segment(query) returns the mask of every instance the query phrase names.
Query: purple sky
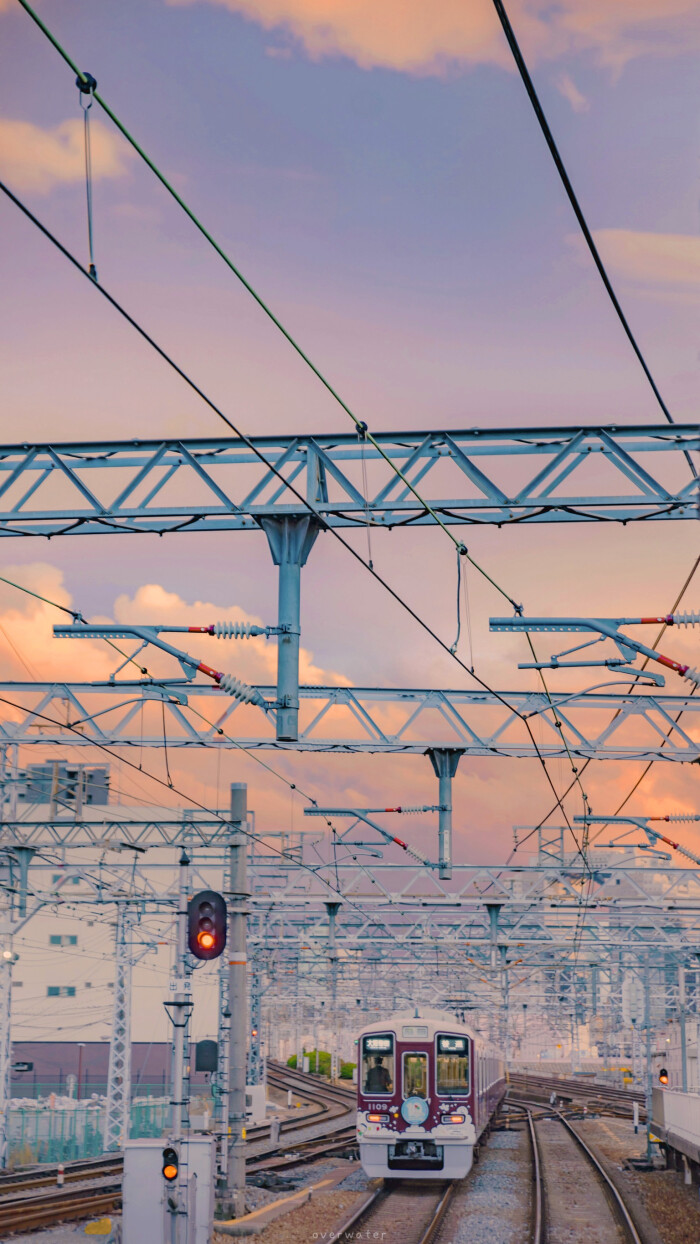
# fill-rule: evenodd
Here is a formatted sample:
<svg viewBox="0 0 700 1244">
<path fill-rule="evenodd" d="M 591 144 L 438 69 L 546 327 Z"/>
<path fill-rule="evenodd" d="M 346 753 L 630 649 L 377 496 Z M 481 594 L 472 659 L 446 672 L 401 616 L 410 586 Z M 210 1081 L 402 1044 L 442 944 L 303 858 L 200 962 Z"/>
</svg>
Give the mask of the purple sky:
<svg viewBox="0 0 700 1244">
<path fill-rule="evenodd" d="M 431 5 L 432 26 L 418 4 L 351 5 L 315 0 L 172 4 L 157 0 L 46 0 L 39 11 L 81 66 L 96 76 L 101 92 L 356 411 L 374 429 L 660 421 L 660 413 L 576 233 L 576 224 L 487 2 Z M 694 419 L 697 391 L 696 72 L 697 5 L 686 1 L 566 0 L 555 10 L 534 0 L 512 7 L 551 125 L 626 310 L 670 409 L 679 421 Z M 99 277 L 248 433 L 349 430 L 350 423 L 95 107 L 95 241 Z M 214 435 L 223 428 L 12 207 L 0 202 L 2 423 L 4 441 L 167 434 Z M 469 549 L 531 613 L 636 614 L 668 610 L 697 551 L 697 530 L 678 524 L 630 528 L 547 528 L 469 533 Z M 113 616 L 116 597 L 155 583 L 189 603 L 199 600 L 274 621 L 275 577 L 262 535 L 131 540 L 118 538 L 6 544 L 1 566 L 48 562 L 85 612 Z M 0 168 L 2 177 L 85 262 L 86 234 L 77 94 L 71 74 L 14 0 L 0 0 Z M 303 642 L 319 666 L 359 683 L 465 685 L 463 675 L 327 536 L 318 541 L 304 576 Z M 464 761 L 454 790 L 458 859 L 494 858 L 509 849 L 512 823 L 541 817 L 552 802 L 538 766 L 526 762 Z M 420 531 L 375 540 L 375 564 L 450 642 L 454 632 L 454 552 L 440 532 Z M 434 789 L 427 762 L 288 757 L 279 765 L 329 802 L 363 797 L 431 803 Z M 488 636 L 488 616 L 502 607 L 490 589 L 472 580 L 476 668 L 502 689 L 531 683 L 513 668 L 526 654 L 505 638 Z M 691 773 L 658 764 L 631 806 L 639 811 L 691 809 Z M 604 811 L 632 785 L 641 766 L 596 764 L 587 779 L 596 810 Z M 268 821 L 289 816 L 289 799 L 268 788 L 251 764 L 228 758 L 224 777 L 246 776 Z M 40 659 L 47 621 L 28 628 L 2 593 L 3 624 L 25 654 Z M 196 796 L 212 797 L 214 762 L 189 759 L 180 770 Z M 691 633 L 665 645 L 696 665 Z M 555 764 L 552 777 L 562 787 L 568 775 Z"/>
</svg>

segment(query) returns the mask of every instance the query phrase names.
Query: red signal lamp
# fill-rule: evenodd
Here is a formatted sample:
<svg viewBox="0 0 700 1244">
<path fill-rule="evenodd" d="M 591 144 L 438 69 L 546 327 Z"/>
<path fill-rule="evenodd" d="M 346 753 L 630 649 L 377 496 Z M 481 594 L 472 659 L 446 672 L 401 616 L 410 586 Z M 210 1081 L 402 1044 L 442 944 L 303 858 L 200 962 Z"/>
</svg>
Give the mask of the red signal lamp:
<svg viewBox="0 0 700 1244">
<path fill-rule="evenodd" d="M 663 1085 L 667 1085 L 669 1081 L 669 1077 L 667 1069 L 663 1066 L 659 1071 L 659 1083 Z"/>
</svg>

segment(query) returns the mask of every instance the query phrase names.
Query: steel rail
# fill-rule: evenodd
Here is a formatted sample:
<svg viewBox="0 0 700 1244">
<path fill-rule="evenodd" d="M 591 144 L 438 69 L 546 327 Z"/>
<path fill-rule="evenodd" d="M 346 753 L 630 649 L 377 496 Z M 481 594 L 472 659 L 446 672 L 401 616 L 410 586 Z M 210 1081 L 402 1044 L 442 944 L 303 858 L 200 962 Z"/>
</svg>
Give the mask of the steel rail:
<svg viewBox="0 0 700 1244">
<path fill-rule="evenodd" d="M 446 1186 L 436 1207 L 432 1218 L 425 1231 L 420 1239 L 419 1244 L 433 1244 L 455 1192 L 456 1182 L 452 1181 Z"/>
<path fill-rule="evenodd" d="M 330 1238 L 340 1242 L 347 1238 L 352 1239 L 362 1238 L 356 1230 L 359 1224 L 365 1225 L 371 1218 L 376 1209 L 395 1193 L 406 1190 L 405 1185 L 399 1187 L 382 1180 L 380 1184 L 334 1228 Z M 441 1181 L 443 1186 L 429 1221 L 414 1244 L 433 1244 L 436 1238 L 455 1192 L 456 1181 Z"/>
<path fill-rule="evenodd" d="M 619 1191 L 596 1156 L 571 1124 L 560 1111 L 552 1109 L 550 1113 L 552 1117 L 556 1117 L 568 1131 L 582 1151 L 600 1179 L 607 1199 L 612 1202 L 612 1211 L 625 1231 L 628 1244 L 645 1244 L 642 1239 Z M 520 1099 L 511 1099 L 514 1103 L 525 1107 L 538 1106 L 542 1104 Z"/>
<path fill-rule="evenodd" d="M 584 1102 L 594 1099 L 619 1105 L 630 1105 L 630 1114 L 632 1104 L 636 1101 L 642 1109 L 645 1103 L 645 1095 L 641 1091 L 620 1089 L 601 1084 L 549 1077 L 532 1076 L 510 1072 L 510 1083 L 519 1091 L 523 1090 L 527 1093 L 555 1091 L 561 1097 L 578 1099 Z"/>
<path fill-rule="evenodd" d="M 539 1149 L 533 1117 L 531 1110 L 527 1109 L 526 1116 L 531 1148 L 533 1173 L 532 1206 L 532 1244 L 544 1244 L 544 1204 L 542 1172 Z"/>
<path fill-rule="evenodd" d="M 631 1244 L 643 1244 L 635 1225 L 620 1193 L 596 1156 L 568 1120 L 563 1117 L 560 1112 L 556 1112 L 561 1122 L 573 1137 L 596 1171 L 604 1185 L 606 1193 L 613 1200 L 618 1215 Z"/>
<path fill-rule="evenodd" d="M 83 1218 L 112 1209 L 120 1204 L 122 1195 L 121 1183 L 115 1183 L 107 1187 L 64 1190 L 32 1197 L 20 1198 L 0 1206 L 0 1236 L 5 1235 Z"/>
<path fill-rule="evenodd" d="M 6 1173 L 0 1173 L 0 1205 L 4 1196 L 34 1188 L 57 1186 L 58 1165 L 54 1164 L 38 1170 Z M 121 1156 L 111 1158 L 106 1154 L 99 1158 L 64 1164 L 63 1176 L 65 1183 L 81 1181 L 98 1178 L 102 1175 L 111 1175 L 121 1173 L 123 1162 Z"/>
</svg>

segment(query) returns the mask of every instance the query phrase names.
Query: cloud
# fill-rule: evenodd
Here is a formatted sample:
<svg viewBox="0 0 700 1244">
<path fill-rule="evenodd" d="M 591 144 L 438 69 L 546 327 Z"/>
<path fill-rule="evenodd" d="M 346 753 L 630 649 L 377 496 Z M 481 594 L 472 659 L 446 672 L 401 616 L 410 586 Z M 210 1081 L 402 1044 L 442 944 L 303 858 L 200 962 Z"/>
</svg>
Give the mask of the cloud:
<svg viewBox="0 0 700 1244">
<path fill-rule="evenodd" d="M 163 623 L 177 625 L 208 625 L 218 620 L 245 622 L 264 625 L 261 619 L 247 613 L 237 605 L 224 606 L 202 601 L 189 602 L 157 584 L 148 584 L 140 587 L 132 598 L 126 595 L 119 596 L 113 607 L 116 621 L 148 624 Z M 276 681 L 277 641 L 258 637 L 240 640 L 221 640 L 208 637 L 174 635 L 165 639 L 195 655 L 214 668 L 232 673 L 248 682 L 266 684 Z M 334 671 L 325 670 L 315 665 L 312 652 L 300 646 L 300 682 L 333 686 L 348 685 L 350 680 Z M 170 673 L 179 677 L 179 669 L 169 660 Z M 153 664 L 149 651 L 148 658 L 149 666 Z"/>
<path fill-rule="evenodd" d="M 52 128 L 44 129 L 30 122 L 14 119 L 0 118 L 0 168 L 15 189 L 45 194 L 57 185 L 81 182 L 85 176 L 83 122 L 78 118 L 66 120 Z M 119 138 L 97 120 L 91 120 L 91 147 L 93 180 L 121 177 L 126 173 L 129 152 Z"/>
<path fill-rule="evenodd" d="M 602 229 L 594 231 L 594 237 L 604 262 L 611 272 L 626 280 L 649 286 L 689 286 L 700 287 L 700 237 L 681 234 L 668 234 L 618 229 Z M 568 235 L 566 240 L 581 257 L 582 262 L 589 262 L 587 251 L 582 239 L 577 235 Z"/>
<path fill-rule="evenodd" d="M 564 73 L 557 80 L 556 85 L 561 94 L 566 98 L 575 112 L 579 113 L 588 111 L 590 107 L 590 103 L 586 98 L 579 90 L 569 75 Z"/>
<path fill-rule="evenodd" d="M 106 679 L 121 661 L 120 656 L 102 640 L 55 640 L 52 626 L 72 620 L 63 612 L 0 581 L 0 677 L 25 680 L 30 669 L 38 680 Z M 140 586 L 133 596 L 119 595 L 113 609 L 113 621 L 148 624 L 201 625 L 220 620 L 263 623 L 236 605 L 225 606 L 201 601 L 190 602 L 155 583 Z M 270 684 L 276 681 L 277 649 L 276 639 L 218 640 L 207 636 L 175 635 L 164 638 L 215 668 L 234 674 L 250 683 Z M 38 562 L 25 565 L 0 567 L 2 578 L 21 585 L 69 609 L 74 603 L 63 582 L 63 572 L 47 563 Z M 336 686 L 350 684 L 345 675 L 316 666 L 310 650 L 300 647 L 300 682 Z M 143 661 L 156 676 L 181 677 L 181 669 L 173 658 L 151 647 L 144 655 Z M 117 645 L 125 651 L 130 648 L 129 640 L 119 640 Z M 108 622 L 112 619 L 105 617 L 90 620 Z"/>
<path fill-rule="evenodd" d="M 452 66 L 491 64 L 511 66 L 511 57 L 490 0 L 475 0 L 467 6 L 463 0 L 375 0 L 208 0 L 260 24 L 264 29 L 282 31 L 300 43 L 312 60 L 337 55 L 348 57 L 364 68 L 380 67 L 420 74 L 443 74 Z M 510 16 L 519 41 L 530 62 L 556 58 L 566 53 L 591 50 L 601 62 L 618 67 L 631 58 L 648 53 L 669 54 L 685 51 L 700 41 L 700 25 L 697 21 L 698 0 L 561 0 L 553 7 L 550 0 L 512 0 Z M 165 0 L 172 5 L 192 4 L 198 0 Z"/>
</svg>

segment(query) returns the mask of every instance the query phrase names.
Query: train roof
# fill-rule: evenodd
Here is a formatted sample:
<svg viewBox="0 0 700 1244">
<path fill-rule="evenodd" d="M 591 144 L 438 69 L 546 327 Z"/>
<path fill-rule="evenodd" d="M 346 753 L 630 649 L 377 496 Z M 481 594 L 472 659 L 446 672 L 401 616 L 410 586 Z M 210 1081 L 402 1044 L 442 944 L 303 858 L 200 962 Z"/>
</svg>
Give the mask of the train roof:
<svg viewBox="0 0 700 1244">
<path fill-rule="evenodd" d="M 398 1030 L 400 1026 L 420 1023 L 429 1025 L 429 1040 L 439 1031 L 463 1033 L 472 1039 L 476 1048 L 491 1056 L 502 1057 L 502 1052 L 472 1028 L 455 1017 L 453 1013 L 425 1007 L 403 1011 L 386 1016 L 383 1020 L 365 1026 L 358 1032 L 358 1041 L 364 1034 L 385 1032 L 389 1029 L 396 1031 L 398 1040 L 404 1039 Z"/>
<path fill-rule="evenodd" d="M 439 1028 L 454 1030 L 465 1033 L 478 1040 L 478 1035 L 467 1025 L 455 1017 L 453 1013 L 429 1008 L 412 1009 L 388 1015 L 380 1021 L 363 1027 L 360 1034 L 385 1031 L 389 1028 L 395 1029 L 397 1025 L 422 1023 L 428 1025 L 433 1031 Z"/>
</svg>

